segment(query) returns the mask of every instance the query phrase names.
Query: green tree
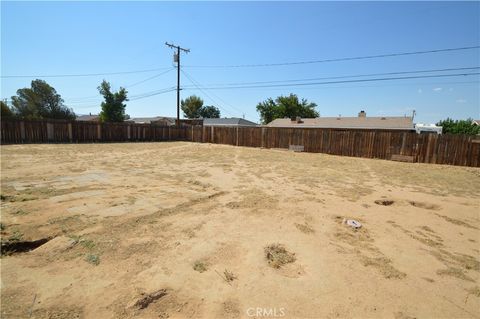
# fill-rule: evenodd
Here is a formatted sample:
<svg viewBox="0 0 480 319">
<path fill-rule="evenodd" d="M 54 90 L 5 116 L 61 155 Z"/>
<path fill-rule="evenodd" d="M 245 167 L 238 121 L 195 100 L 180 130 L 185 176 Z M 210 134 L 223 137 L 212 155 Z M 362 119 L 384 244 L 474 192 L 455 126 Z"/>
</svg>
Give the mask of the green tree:
<svg viewBox="0 0 480 319">
<path fill-rule="evenodd" d="M 184 100 L 181 100 L 181 108 L 183 113 L 185 117 L 191 119 L 195 118 L 199 118 L 201 117 L 200 110 L 202 109 L 203 105 L 203 101 L 200 97 L 193 95 L 188 97 Z"/>
<path fill-rule="evenodd" d="M 181 108 L 183 113 L 185 117 L 190 119 L 199 118 L 220 118 L 220 111 L 217 107 L 213 106 L 203 106 L 204 102 L 200 97 L 193 95 L 181 101 Z"/>
<path fill-rule="evenodd" d="M 284 118 L 286 117 L 291 118 L 295 117 L 310 118 L 318 117 L 319 113 L 314 109 L 318 106 L 314 103 L 309 102 L 305 99 L 299 100 L 298 96 L 294 94 L 290 94 L 289 96 L 279 96 L 274 100 L 271 98 L 259 103 L 256 108 L 260 115 L 261 123 L 266 124 L 278 118 Z"/>
<path fill-rule="evenodd" d="M 128 93 L 126 89 L 121 87 L 118 92 L 112 92 L 111 89 L 110 83 L 105 80 L 104 79 L 98 89 L 100 93 L 104 98 L 104 102 L 102 102 L 101 107 L 102 109 L 99 115 L 100 121 L 105 122 L 122 122 L 130 117 L 125 113 L 126 106 L 123 102 L 128 101 L 127 94 Z"/>
<path fill-rule="evenodd" d="M 41 119 L 45 118 L 56 119 L 75 119 L 75 114 L 72 109 L 64 105 L 64 101 L 54 88 L 50 86 L 47 82 L 38 79 L 31 82 L 31 88 L 25 88 L 17 90 L 17 96 L 12 96 L 13 112 L 19 117 L 27 119 Z"/>
<path fill-rule="evenodd" d="M 213 106 L 204 106 L 200 109 L 199 114 L 200 112 L 200 117 L 205 118 L 220 118 L 220 111 L 217 107 Z"/>
<path fill-rule="evenodd" d="M 1 110 L 0 117 L 3 118 L 9 118 L 13 116 L 13 112 L 12 111 L 4 101 L 0 101 Z"/>
<path fill-rule="evenodd" d="M 443 134 L 459 134 L 476 135 L 480 134 L 480 126 L 472 124 L 473 119 L 469 118 L 465 120 L 454 120 L 450 118 L 440 121 L 435 125 L 442 126 L 442 130 Z"/>
</svg>

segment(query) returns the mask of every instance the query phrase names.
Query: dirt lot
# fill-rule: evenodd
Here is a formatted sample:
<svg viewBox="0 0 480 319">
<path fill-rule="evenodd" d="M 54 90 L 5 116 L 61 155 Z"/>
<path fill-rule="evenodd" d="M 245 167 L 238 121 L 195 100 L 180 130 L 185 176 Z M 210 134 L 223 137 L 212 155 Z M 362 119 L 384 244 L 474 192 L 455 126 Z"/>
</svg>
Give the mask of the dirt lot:
<svg viewBox="0 0 480 319">
<path fill-rule="evenodd" d="M 303 318 L 479 318 L 480 300 L 480 169 L 421 164 L 414 164 L 283 151 L 176 142 L 166 143 L 1 146 L 2 241 L 20 249 L 19 243 L 46 238 L 51 240 L 29 252 L 4 254 L 1 259 L 1 318 L 231 318 L 266 317 Z M 364 226 L 356 231 L 343 223 L 344 218 L 360 221 Z"/>
</svg>

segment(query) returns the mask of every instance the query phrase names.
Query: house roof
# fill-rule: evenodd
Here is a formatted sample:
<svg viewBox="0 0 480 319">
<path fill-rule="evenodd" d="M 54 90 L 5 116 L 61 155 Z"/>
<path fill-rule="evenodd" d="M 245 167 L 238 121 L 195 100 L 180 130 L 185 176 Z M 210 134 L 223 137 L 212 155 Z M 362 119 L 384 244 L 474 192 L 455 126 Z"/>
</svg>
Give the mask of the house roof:
<svg viewBox="0 0 480 319">
<path fill-rule="evenodd" d="M 384 129 L 407 130 L 413 130 L 414 128 L 412 117 L 320 117 L 318 118 L 302 118 L 301 123 L 297 123 L 297 121 L 293 121 L 289 118 L 277 119 L 267 124 L 268 127 L 290 127 L 313 128 L 337 128 L 360 129 Z"/>
<path fill-rule="evenodd" d="M 77 122 L 78 121 L 97 121 L 99 120 L 99 116 L 97 115 L 80 115 L 76 117 Z"/>
<path fill-rule="evenodd" d="M 175 123 L 175 118 L 169 117 L 155 116 L 157 117 L 144 117 L 132 118 L 129 120 L 135 122 L 133 123 L 137 123 L 141 124 L 144 123 L 149 124 L 153 122 L 162 121 L 162 120 L 173 124 Z"/>
<path fill-rule="evenodd" d="M 478 120 L 473 120 L 472 124 L 480 125 L 480 119 L 476 119 Z"/>
<path fill-rule="evenodd" d="M 257 126 L 257 124 L 253 122 L 246 120 L 242 118 L 205 118 L 203 121 L 203 125 L 206 126 Z"/>
</svg>

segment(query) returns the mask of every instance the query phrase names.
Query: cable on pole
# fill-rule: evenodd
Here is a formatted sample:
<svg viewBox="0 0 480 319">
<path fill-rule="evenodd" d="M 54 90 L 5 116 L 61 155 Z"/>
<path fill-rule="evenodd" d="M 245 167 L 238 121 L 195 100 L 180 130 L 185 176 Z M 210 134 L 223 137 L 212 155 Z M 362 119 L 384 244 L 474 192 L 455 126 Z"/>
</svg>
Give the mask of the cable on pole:
<svg viewBox="0 0 480 319">
<path fill-rule="evenodd" d="M 306 83 L 284 84 L 260 85 L 236 86 L 212 87 L 204 87 L 203 89 L 207 90 L 220 89 L 237 89 L 260 88 L 285 87 L 306 86 L 317 85 L 336 84 L 345 83 L 368 82 L 399 80 L 430 78 L 453 77 L 479 75 L 480 72 L 476 72 L 474 73 L 460 73 L 454 74 L 434 75 L 412 76 L 400 77 L 380 78 L 368 79 L 348 80 L 338 81 L 316 82 Z"/>
<path fill-rule="evenodd" d="M 335 62 L 355 60 L 360 60 L 382 58 L 404 56 L 436 53 L 458 51 L 475 49 L 479 49 L 480 46 L 469 46 L 465 47 L 449 48 L 420 51 L 416 51 L 384 54 L 363 56 L 347 57 L 336 58 L 316 60 L 291 62 L 277 63 L 249 64 L 227 65 L 188 65 L 184 67 L 191 68 L 241 68 L 245 67 L 249 68 L 258 67 L 264 67 L 287 66 L 294 65 L 311 64 L 322 63 Z"/>
</svg>

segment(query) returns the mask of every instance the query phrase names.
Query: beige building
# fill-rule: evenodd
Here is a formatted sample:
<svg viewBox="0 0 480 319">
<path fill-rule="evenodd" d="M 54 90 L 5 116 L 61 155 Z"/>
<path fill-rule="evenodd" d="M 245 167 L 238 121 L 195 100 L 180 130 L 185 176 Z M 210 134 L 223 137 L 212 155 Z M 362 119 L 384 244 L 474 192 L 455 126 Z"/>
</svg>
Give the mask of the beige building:
<svg viewBox="0 0 480 319">
<path fill-rule="evenodd" d="M 367 117 L 366 112 L 360 111 L 357 117 L 329 117 L 307 118 L 299 118 L 299 117 L 291 119 L 290 118 L 276 119 L 265 126 L 269 127 L 312 128 L 327 128 L 350 129 L 377 129 L 400 130 L 415 130 L 412 117 L 402 116 L 404 117 Z"/>
</svg>

